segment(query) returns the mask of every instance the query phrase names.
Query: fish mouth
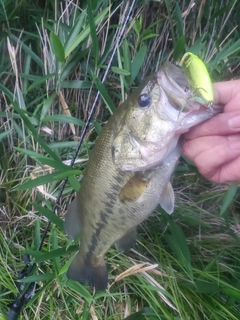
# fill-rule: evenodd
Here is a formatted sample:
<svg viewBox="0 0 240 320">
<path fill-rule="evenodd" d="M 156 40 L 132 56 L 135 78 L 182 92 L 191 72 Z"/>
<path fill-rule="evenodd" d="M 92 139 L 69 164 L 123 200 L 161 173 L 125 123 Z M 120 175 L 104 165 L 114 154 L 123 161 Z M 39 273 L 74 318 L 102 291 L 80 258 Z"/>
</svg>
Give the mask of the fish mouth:
<svg viewBox="0 0 240 320">
<path fill-rule="evenodd" d="M 202 106 L 199 102 L 193 100 L 194 94 L 191 92 L 189 83 L 182 70 L 169 62 L 165 62 L 162 67 L 157 73 L 157 80 L 158 84 L 164 91 L 167 97 L 168 101 L 168 106 L 174 109 L 180 113 L 186 113 L 194 111 L 202 110 Z"/>
<path fill-rule="evenodd" d="M 200 102 L 198 98 L 190 89 L 189 83 L 182 70 L 169 62 L 165 62 L 160 70 L 158 71 L 156 76 L 159 88 L 161 100 L 156 110 L 160 117 L 164 116 L 164 118 L 175 123 L 176 132 L 179 134 L 186 132 L 191 127 L 209 118 L 222 111 L 222 106 L 213 105 L 210 109 L 205 104 Z"/>
</svg>

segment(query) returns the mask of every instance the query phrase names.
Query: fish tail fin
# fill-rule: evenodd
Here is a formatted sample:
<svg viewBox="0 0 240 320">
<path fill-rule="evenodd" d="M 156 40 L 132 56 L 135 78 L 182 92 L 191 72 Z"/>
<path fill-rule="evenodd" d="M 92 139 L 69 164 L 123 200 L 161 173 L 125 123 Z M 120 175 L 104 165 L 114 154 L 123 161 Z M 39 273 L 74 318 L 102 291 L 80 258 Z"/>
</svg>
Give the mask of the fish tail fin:
<svg viewBox="0 0 240 320">
<path fill-rule="evenodd" d="M 81 257 L 80 252 L 79 252 L 71 264 L 67 272 L 67 277 L 70 279 L 83 283 L 88 283 L 91 287 L 95 287 L 96 290 L 105 290 L 107 287 L 108 280 L 108 276 L 107 267 L 104 258 L 102 259 L 101 263 L 96 266 L 88 262 L 85 262 Z"/>
</svg>

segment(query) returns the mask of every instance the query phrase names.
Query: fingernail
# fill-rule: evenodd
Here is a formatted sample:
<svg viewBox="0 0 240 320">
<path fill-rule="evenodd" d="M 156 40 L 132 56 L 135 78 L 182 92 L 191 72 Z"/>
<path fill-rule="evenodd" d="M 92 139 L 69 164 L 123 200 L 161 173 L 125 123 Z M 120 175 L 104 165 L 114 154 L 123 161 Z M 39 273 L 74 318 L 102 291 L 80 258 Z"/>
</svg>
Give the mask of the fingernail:
<svg viewBox="0 0 240 320">
<path fill-rule="evenodd" d="M 231 141 L 233 142 L 229 142 L 231 143 L 229 144 L 232 149 L 235 150 L 240 150 L 240 141 Z"/>
<path fill-rule="evenodd" d="M 234 129 L 239 129 L 240 131 L 240 115 L 236 115 L 238 116 L 235 116 L 229 119 L 228 122 L 229 128 Z"/>
</svg>

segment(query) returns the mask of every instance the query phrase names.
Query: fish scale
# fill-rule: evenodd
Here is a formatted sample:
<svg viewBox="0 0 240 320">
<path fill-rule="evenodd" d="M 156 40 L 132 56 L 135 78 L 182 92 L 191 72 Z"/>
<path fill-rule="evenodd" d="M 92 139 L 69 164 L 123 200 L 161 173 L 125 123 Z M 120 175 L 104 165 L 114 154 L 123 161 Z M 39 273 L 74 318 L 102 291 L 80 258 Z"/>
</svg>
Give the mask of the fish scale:
<svg viewBox="0 0 240 320">
<path fill-rule="evenodd" d="M 79 250 L 72 262 L 67 272 L 68 278 L 88 284 L 97 289 L 103 290 L 107 287 L 108 279 L 107 270 L 104 257 L 111 245 L 115 244 L 118 251 L 125 251 L 131 248 L 136 242 L 136 227 L 149 216 L 159 203 L 170 215 L 174 209 L 174 195 L 170 180 L 181 152 L 181 145 L 180 136 L 191 127 L 209 118 L 221 110 L 217 108 L 208 111 L 197 102 L 189 100 L 191 92 L 185 90 L 189 85 L 183 72 L 178 68 L 168 62 L 161 67 L 160 71 L 146 79 L 140 87 L 133 92 L 123 104 L 118 107 L 105 126 L 92 151 L 81 183 L 81 187 L 74 200 L 70 205 L 65 217 L 65 230 L 71 240 L 80 235 L 80 243 Z"/>
</svg>

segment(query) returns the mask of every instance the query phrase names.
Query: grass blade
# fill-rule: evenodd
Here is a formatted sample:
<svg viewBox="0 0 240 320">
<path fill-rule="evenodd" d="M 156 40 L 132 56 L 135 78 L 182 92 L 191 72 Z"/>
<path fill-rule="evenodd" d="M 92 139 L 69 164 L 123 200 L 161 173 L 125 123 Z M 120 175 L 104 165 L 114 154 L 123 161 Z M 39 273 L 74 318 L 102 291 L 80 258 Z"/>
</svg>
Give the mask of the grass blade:
<svg viewBox="0 0 240 320">
<path fill-rule="evenodd" d="M 65 54 L 63 46 L 60 39 L 59 38 L 54 32 L 51 32 L 50 35 L 50 41 L 53 53 L 54 53 L 57 61 L 60 62 L 64 62 L 65 60 Z"/>
<path fill-rule="evenodd" d="M 8 130 L 4 132 L 0 133 L 0 141 L 10 134 L 12 130 L 11 128 L 10 130 Z"/>
<path fill-rule="evenodd" d="M 187 273 L 191 280 L 193 279 L 193 275 L 191 263 L 190 254 L 188 246 L 186 240 L 186 238 L 182 230 L 177 224 L 170 220 L 169 223 L 169 230 L 171 233 L 171 235 L 168 234 L 164 235 L 164 237 L 173 251 L 175 255 L 178 259 L 180 261 L 181 265 L 187 272 Z"/>
<path fill-rule="evenodd" d="M 88 17 L 90 29 L 90 32 L 92 40 L 93 52 L 95 68 L 98 64 L 99 56 L 99 51 L 98 40 L 96 32 L 96 30 L 93 13 L 92 11 L 92 7 L 91 2 L 89 2 L 87 8 Z"/>
<path fill-rule="evenodd" d="M 115 109 L 115 106 L 112 100 L 109 95 L 108 91 L 106 89 L 105 85 L 100 81 L 98 77 L 96 77 L 93 73 L 92 76 L 96 86 L 100 93 L 103 99 L 106 104 L 106 106 L 111 114 L 112 114 Z"/>
<path fill-rule="evenodd" d="M 64 225 L 62 219 L 61 220 L 58 216 L 48 209 L 43 207 L 37 203 L 33 203 L 34 208 L 40 212 L 38 213 L 40 213 L 44 216 L 54 224 L 61 230 L 64 231 Z"/>
<path fill-rule="evenodd" d="M 90 27 L 88 24 L 76 37 L 72 38 L 72 42 L 68 44 L 68 46 L 65 50 L 65 56 L 67 57 L 83 40 L 90 35 Z M 103 10 L 102 10 L 100 14 L 98 14 L 94 20 L 95 25 L 97 25 L 104 20 L 104 19 L 109 11 L 110 7 L 108 7 Z"/>
<path fill-rule="evenodd" d="M 235 196 L 238 190 L 239 185 L 240 184 L 236 182 L 232 182 L 230 185 L 230 186 L 223 199 L 223 201 L 221 207 L 220 214 L 221 216 L 225 213 L 227 209 L 231 204 L 232 203 Z"/>
</svg>

